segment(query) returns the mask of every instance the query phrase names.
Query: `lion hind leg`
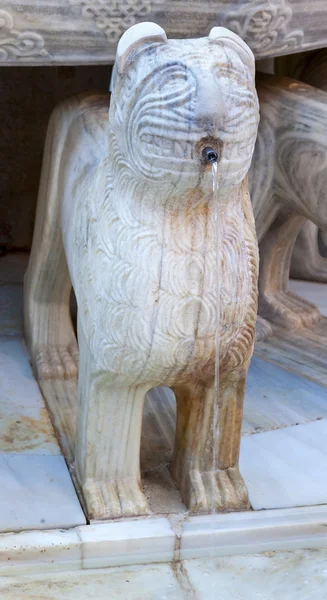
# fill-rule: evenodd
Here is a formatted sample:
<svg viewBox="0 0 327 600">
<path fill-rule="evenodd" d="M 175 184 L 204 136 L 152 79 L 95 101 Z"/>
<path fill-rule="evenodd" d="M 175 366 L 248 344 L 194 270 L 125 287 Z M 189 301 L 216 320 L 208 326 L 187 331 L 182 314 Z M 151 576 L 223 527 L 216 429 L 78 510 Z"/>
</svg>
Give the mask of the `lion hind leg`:
<svg viewBox="0 0 327 600">
<path fill-rule="evenodd" d="M 60 218 L 60 196 L 61 158 L 66 138 L 72 119 L 78 108 L 76 100 L 62 104 L 56 108 L 51 117 L 47 133 L 38 198 L 36 220 L 31 255 L 24 282 L 24 309 L 26 342 L 31 355 L 34 370 L 38 379 L 77 377 L 76 359 L 77 355 L 77 348 L 75 335 L 70 314 L 70 303 L 71 283 L 63 245 Z"/>
</svg>

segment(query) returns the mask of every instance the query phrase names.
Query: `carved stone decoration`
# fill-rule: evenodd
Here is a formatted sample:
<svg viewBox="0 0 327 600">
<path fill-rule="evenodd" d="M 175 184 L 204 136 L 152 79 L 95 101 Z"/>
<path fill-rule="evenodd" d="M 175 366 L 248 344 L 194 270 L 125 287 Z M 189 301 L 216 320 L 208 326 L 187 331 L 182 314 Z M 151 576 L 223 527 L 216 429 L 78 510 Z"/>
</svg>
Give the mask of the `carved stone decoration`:
<svg viewBox="0 0 327 600">
<path fill-rule="evenodd" d="M 71 65 L 84 64 L 113 64 L 115 57 L 119 36 L 129 24 L 147 20 L 152 20 L 166 30 L 168 36 L 177 39 L 186 37 L 191 38 L 206 36 L 213 26 L 223 25 L 235 30 L 252 48 L 256 59 L 271 57 L 327 46 L 327 19 L 326 0 L 270 0 L 50 0 L 7 0 L 1 4 L 5 4 L 6 10 L 14 16 L 16 30 L 25 31 L 27 21 L 31 30 L 43 37 L 52 64 Z M 29 64 L 47 64 L 47 57 L 33 55 Z M 12 57 L 9 64 L 17 64 L 18 58 Z"/>
<path fill-rule="evenodd" d="M 253 51 L 262 57 L 271 55 L 272 47 L 275 52 L 291 52 L 295 48 L 299 48 L 304 34 L 302 30 L 296 30 L 288 31 L 288 26 L 292 18 L 292 5 L 286 0 L 256 0 L 253 2 L 243 2 L 238 9 L 228 12 L 224 20 L 224 25 L 236 33 L 246 41 Z"/>
<path fill-rule="evenodd" d="M 248 494 L 238 466 L 243 402 L 246 376 L 253 349 L 257 302 L 258 251 L 247 179 L 258 127 L 258 104 L 254 81 L 254 57 L 245 42 L 225 28 L 214 28 L 208 37 L 194 40 L 167 40 L 164 30 L 151 22 L 129 28 L 119 42 L 108 121 L 108 99 L 97 96 L 76 98 L 58 107 L 50 120 L 43 165 L 32 254 L 25 282 L 25 317 L 26 337 L 38 381 L 49 404 L 59 400 L 60 410 L 74 401 L 71 383 L 76 381 L 78 352 L 69 312 L 69 295 L 73 284 L 78 306 L 79 380 L 75 471 L 90 518 L 99 519 L 148 513 L 147 501 L 140 488 L 140 443 L 143 405 L 146 392 L 160 384 L 173 388 L 177 403 L 177 426 L 172 474 L 187 506 L 194 512 L 248 508 Z M 216 161 L 218 192 L 214 194 L 211 159 Z M 215 371 L 219 366 L 219 391 L 215 393 Z M 219 359 L 216 365 L 217 328 L 219 335 Z"/>
<path fill-rule="evenodd" d="M 257 89 L 260 102 L 260 125 L 249 177 L 250 187 L 260 251 L 259 298 L 259 315 L 270 322 L 273 327 L 282 327 L 291 330 L 314 327 L 320 319 L 320 312 L 316 306 L 292 293 L 288 289 L 291 256 L 296 238 L 306 220 L 309 219 L 319 227 L 327 229 L 327 94 L 312 87 L 290 79 L 269 75 L 257 74 Z M 259 322 L 259 330 L 260 336 L 265 325 Z M 264 185 L 259 184 L 264 180 Z"/>
<path fill-rule="evenodd" d="M 69 0 L 70 4 L 81 6 L 83 16 L 87 18 L 92 18 L 99 29 L 104 32 L 109 43 L 117 43 L 121 36 L 127 29 L 135 24 L 137 19 L 145 19 L 150 15 L 155 4 L 160 4 L 162 8 L 165 0 Z"/>
<path fill-rule="evenodd" d="M 4 61 L 15 58 L 19 60 L 32 57 L 48 57 L 48 54 L 44 48 L 44 40 L 40 34 L 29 31 L 18 31 L 14 26 L 14 20 L 11 14 L 4 10 L 0 9 L 0 61 Z"/>
</svg>

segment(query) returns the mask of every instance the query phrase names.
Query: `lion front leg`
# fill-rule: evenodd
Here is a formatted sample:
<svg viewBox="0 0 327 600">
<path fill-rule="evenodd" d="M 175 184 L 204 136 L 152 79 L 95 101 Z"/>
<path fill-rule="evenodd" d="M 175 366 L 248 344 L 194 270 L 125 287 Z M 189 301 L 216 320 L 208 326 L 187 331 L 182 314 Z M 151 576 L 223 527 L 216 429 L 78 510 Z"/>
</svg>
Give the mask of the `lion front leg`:
<svg viewBox="0 0 327 600">
<path fill-rule="evenodd" d="M 49 385 L 51 380 L 59 381 L 77 379 L 78 363 L 78 350 L 70 312 L 70 297 L 72 286 L 63 244 L 60 219 L 60 209 L 62 197 L 60 190 L 60 180 L 64 177 L 61 158 L 71 119 L 69 114 L 77 112 L 76 100 L 72 100 L 56 108 L 51 117 L 48 128 L 42 168 L 32 249 L 28 268 L 24 280 L 24 317 L 26 342 L 31 355 L 34 371 L 41 387 Z M 51 407 L 52 401 L 47 399 Z"/>
<path fill-rule="evenodd" d="M 214 388 L 201 385 L 174 387 L 177 404 L 177 428 L 172 472 L 186 504 L 192 512 L 207 512 L 230 510 L 244 510 L 249 508 L 247 489 L 238 467 L 245 382 L 245 377 L 237 381 L 227 380 L 220 382 L 218 398 L 216 398 Z"/>
<path fill-rule="evenodd" d="M 76 474 L 83 493 L 89 518 L 95 520 L 144 515 L 150 513 L 146 498 L 141 490 L 140 463 L 140 451 L 142 418 L 145 395 L 149 389 L 148 385 L 130 385 L 120 377 L 118 378 L 109 373 L 99 371 L 92 356 L 86 339 L 79 325 L 78 333 L 80 353 L 80 367 L 78 389 L 78 405 L 76 451 Z"/>
<path fill-rule="evenodd" d="M 291 256 L 296 238 L 303 225 L 305 218 L 285 210 L 280 213 L 260 244 L 259 298 L 259 315 L 270 322 L 272 327 L 276 326 L 291 330 L 297 330 L 305 327 L 311 328 L 319 321 L 320 311 L 315 305 L 289 291 L 288 286 Z"/>
</svg>

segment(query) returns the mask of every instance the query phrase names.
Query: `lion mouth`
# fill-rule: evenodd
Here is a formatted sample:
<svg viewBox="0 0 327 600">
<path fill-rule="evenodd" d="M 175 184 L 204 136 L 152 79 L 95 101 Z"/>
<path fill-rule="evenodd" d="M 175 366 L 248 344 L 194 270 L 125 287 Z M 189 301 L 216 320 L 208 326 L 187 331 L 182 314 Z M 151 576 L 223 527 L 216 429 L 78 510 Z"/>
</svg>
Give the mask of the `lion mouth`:
<svg viewBox="0 0 327 600">
<path fill-rule="evenodd" d="M 142 154 L 149 157 L 159 158 L 169 158 L 173 160 L 185 160 L 183 161 L 193 160 L 194 150 L 194 145 L 188 140 L 178 140 L 164 136 L 144 134 L 141 139 L 141 146 Z"/>
<path fill-rule="evenodd" d="M 211 139 L 208 140 L 204 138 L 191 139 L 185 140 L 153 134 L 145 134 L 141 137 L 140 144 L 140 148 L 143 159 L 150 163 L 158 160 L 162 168 L 166 167 L 173 170 L 180 169 L 181 163 L 193 170 L 195 167 L 195 162 L 199 166 L 208 166 L 208 163 L 203 158 L 203 149 L 209 145 L 217 152 L 219 165 L 224 169 L 228 167 L 229 173 L 235 173 L 243 168 L 245 162 L 248 167 L 248 161 L 251 160 L 253 149 L 253 144 L 252 140 L 247 139 L 243 141 L 235 141 L 224 144 L 219 140 L 215 140 L 213 144 Z"/>
</svg>

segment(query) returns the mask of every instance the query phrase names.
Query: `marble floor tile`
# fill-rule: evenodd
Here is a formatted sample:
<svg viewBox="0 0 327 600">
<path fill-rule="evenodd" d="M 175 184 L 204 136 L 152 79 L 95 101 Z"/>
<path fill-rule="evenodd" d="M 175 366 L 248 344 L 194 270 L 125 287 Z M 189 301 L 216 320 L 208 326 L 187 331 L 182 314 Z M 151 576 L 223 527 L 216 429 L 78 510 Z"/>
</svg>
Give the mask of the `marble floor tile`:
<svg viewBox="0 0 327 600">
<path fill-rule="evenodd" d="M 102 600 L 277 600 L 324 600 L 327 595 L 327 550 L 322 549 L 313 551 L 308 550 L 257 555 L 236 556 L 216 559 L 199 559 L 187 560 L 177 564 L 156 564 L 70 572 L 32 576 L 0 577 L 0 595 L 3 600 Z"/>
<path fill-rule="evenodd" d="M 63 456 L 44 456 L 17 454 L 0 454 L 0 532 L 36 529 L 67 528 L 85 524 L 85 518 L 79 503 Z"/>
<path fill-rule="evenodd" d="M 254 352 L 256 356 L 260 357 L 266 361 L 277 365 L 287 371 L 298 374 L 302 378 L 317 382 L 320 385 L 327 387 L 327 348 L 326 344 L 327 334 L 327 317 L 321 317 L 319 323 L 311 329 L 305 329 L 289 331 L 279 328 L 272 337 L 265 341 L 256 344 Z"/>
<path fill-rule="evenodd" d="M 289 290 L 298 295 L 303 297 L 318 306 L 323 316 L 327 316 L 327 284 L 322 283 L 305 281 L 297 280 L 289 280 Z"/>
<path fill-rule="evenodd" d="M 281 508 L 312 505 L 327 504 L 327 418 L 309 423 L 243 437 L 241 443 L 240 468 L 249 490 L 249 496 L 252 507 L 256 510 L 267 508 Z"/>
<path fill-rule="evenodd" d="M 47 410 L 37 384 L 32 373 L 25 348 L 20 338 L 0 336 L 0 452 L 32 454 L 61 454 Z"/>
<path fill-rule="evenodd" d="M 301 550 L 292 552 L 272 553 L 257 555 L 227 557 L 222 559 L 194 560 L 185 561 L 184 566 L 187 577 L 194 592 L 194 598 L 210 600 L 324 600 L 327 596 L 327 550 L 323 549 L 315 551 Z"/>
<path fill-rule="evenodd" d="M 252 359 L 247 379 L 242 430 L 243 435 L 254 433 L 264 430 L 271 430 L 282 427 L 299 424 L 327 417 L 327 388 L 271 363 L 254 356 Z"/>
<path fill-rule="evenodd" d="M 162 563 L 141 566 L 112 568 L 104 570 L 100 569 L 46 576 L 9 579 L 10 578 L 0 578 L 0 600 L 121 600 L 192 600 L 193 596 L 187 595 L 177 578 L 171 565 Z"/>
</svg>

